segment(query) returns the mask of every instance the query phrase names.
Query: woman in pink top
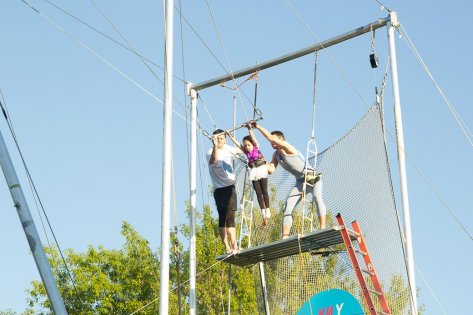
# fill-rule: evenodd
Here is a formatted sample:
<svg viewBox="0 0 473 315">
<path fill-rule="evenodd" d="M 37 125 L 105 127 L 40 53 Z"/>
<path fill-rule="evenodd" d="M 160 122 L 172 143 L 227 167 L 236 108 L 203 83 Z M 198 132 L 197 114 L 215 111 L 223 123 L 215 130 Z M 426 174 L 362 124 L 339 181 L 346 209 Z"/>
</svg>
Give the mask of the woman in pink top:
<svg viewBox="0 0 473 315">
<path fill-rule="evenodd" d="M 227 133 L 232 141 L 244 152 L 248 160 L 248 166 L 251 168 L 249 177 L 252 181 L 254 190 L 255 190 L 263 218 L 263 225 L 266 225 L 271 215 L 270 208 L 270 203 L 268 191 L 268 169 L 265 158 L 261 153 L 256 139 L 250 126 L 248 126 L 249 131 L 249 135 L 244 137 L 241 144 L 229 133 Z"/>
</svg>

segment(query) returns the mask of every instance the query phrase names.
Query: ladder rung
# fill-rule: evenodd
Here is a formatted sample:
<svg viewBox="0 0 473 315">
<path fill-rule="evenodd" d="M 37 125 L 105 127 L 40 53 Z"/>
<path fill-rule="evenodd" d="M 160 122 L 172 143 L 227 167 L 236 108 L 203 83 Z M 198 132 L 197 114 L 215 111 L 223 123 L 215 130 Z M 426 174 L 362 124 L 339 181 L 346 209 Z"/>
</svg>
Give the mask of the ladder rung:
<svg viewBox="0 0 473 315">
<path fill-rule="evenodd" d="M 382 296 L 382 293 L 378 291 L 377 291 L 373 288 L 369 288 L 368 286 L 368 291 L 370 291 L 370 292 L 375 294 L 379 296 Z"/>
<path fill-rule="evenodd" d="M 358 249 L 354 249 L 356 252 L 364 256 L 367 255 L 367 252 L 362 251 Z"/>
<path fill-rule="evenodd" d="M 376 310 L 377 314 L 384 315 L 391 315 L 389 313 L 385 313 L 384 311 Z"/>
<path fill-rule="evenodd" d="M 347 231 L 350 236 L 354 236 L 356 237 L 360 236 L 360 234 L 354 231 L 347 228 L 346 229 Z"/>
<path fill-rule="evenodd" d="M 373 272 L 365 269 L 361 269 L 362 271 L 363 272 L 368 274 L 372 276 L 376 273 Z"/>
</svg>

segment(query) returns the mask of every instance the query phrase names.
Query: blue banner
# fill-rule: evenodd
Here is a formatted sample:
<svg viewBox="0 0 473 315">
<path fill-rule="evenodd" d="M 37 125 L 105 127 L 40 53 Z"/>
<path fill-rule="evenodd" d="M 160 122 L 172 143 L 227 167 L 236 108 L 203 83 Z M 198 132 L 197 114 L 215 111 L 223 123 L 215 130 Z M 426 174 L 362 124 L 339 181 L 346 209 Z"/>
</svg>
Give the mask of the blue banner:
<svg viewBox="0 0 473 315">
<path fill-rule="evenodd" d="M 340 289 L 330 289 L 332 290 L 323 291 L 313 296 L 307 301 L 302 306 L 297 313 L 297 315 L 360 315 L 364 314 L 362 307 L 356 298 L 348 292 Z"/>
</svg>

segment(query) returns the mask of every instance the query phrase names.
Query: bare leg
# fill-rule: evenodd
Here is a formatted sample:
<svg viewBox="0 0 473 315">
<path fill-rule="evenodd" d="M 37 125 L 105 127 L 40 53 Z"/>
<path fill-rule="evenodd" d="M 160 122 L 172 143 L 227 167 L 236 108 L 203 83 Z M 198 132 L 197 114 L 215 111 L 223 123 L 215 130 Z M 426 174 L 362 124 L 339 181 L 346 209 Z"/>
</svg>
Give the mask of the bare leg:
<svg viewBox="0 0 473 315">
<path fill-rule="evenodd" d="M 225 227 L 219 227 L 219 233 L 224 245 L 225 245 L 225 249 L 227 253 L 230 253 L 232 250 L 233 249 L 229 246 L 227 238 L 227 232 Z"/>
<path fill-rule="evenodd" d="M 283 225 L 282 234 L 282 239 L 285 239 L 289 237 L 290 229 L 291 231 L 291 226 Z"/>
<path fill-rule="evenodd" d="M 320 229 L 324 229 L 326 225 L 325 223 L 326 221 L 326 215 L 322 215 L 318 217 L 320 224 Z"/>
<path fill-rule="evenodd" d="M 235 251 L 236 250 L 238 250 L 238 247 L 236 241 L 236 231 L 235 227 L 228 227 L 227 230 L 228 237 L 230 241 L 230 248 Z"/>
</svg>

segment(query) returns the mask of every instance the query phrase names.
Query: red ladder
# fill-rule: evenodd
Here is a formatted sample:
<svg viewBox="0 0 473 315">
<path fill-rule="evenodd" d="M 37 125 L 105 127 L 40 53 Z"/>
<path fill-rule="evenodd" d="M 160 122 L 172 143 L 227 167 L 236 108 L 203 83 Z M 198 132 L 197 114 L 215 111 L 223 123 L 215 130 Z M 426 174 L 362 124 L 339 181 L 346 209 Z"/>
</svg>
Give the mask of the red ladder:
<svg viewBox="0 0 473 315">
<path fill-rule="evenodd" d="M 352 222 L 352 231 L 347 228 L 340 213 L 336 217 L 341 230 L 340 231 L 354 269 L 364 296 L 366 302 L 370 310 L 370 314 L 375 315 L 379 314 L 384 315 L 390 315 L 392 314 L 387 303 L 386 299 L 370 256 L 362 233 L 357 221 Z M 382 310 L 376 310 L 370 293 L 372 293 L 378 297 Z M 365 263 L 367 270 L 361 269 L 356 253 L 361 254 Z M 373 284 L 373 288 L 369 288 L 363 275 L 363 272 L 369 275 Z M 353 247 L 352 238 L 358 242 L 359 246 L 359 251 Z"/>
</svg>

